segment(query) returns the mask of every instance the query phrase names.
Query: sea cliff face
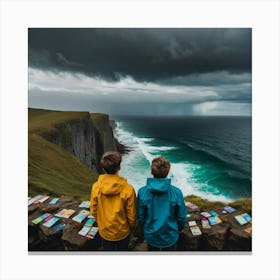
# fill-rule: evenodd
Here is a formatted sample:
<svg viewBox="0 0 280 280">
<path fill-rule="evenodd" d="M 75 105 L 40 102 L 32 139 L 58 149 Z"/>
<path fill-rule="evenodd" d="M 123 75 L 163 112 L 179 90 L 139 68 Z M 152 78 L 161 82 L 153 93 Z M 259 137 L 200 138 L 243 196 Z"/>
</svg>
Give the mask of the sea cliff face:
<svg viewBox="0 0 280 280">
<path fill-rule="evenodd" d="M 102 151 L 104 152 L 109 151 L 117 151 L 117 147 L 116 142 L 118 141 L 114 138 L 113 131 L 108 115 L 96 113 L 97 114 L 91 114 L 90 117 L 99 140 L 102 147 Z"/>
<path fill-rule="evenodd" d="M 57 123 L 54 131 L 43 133 L 43 137 L 49 141 L 63 148 L 75 156 L 87 167 L 99 173 L 103 173 L 99 163 L 103 153 L 107 151 L 118 151 L 123 152 L 121 144 L 115 139 L 109 118 L 109 116 L 105 114 L 88 114 L 83 119 L 75 119 L 68 121 Z"/>
<path fill-rule="evenodd" d="M 73 112 L 55 111 L 29 108 L 28 113 L 28 191 L 29 197 L 41 192 L 66 198 L 73 199 L 88 199 L 91 189 L 92 184 L 98 179 L 98 175 L 103 173 L 100 163 L 101 157 L 104 152 L 111 150 L 124 153 L 126 148 L 115 139 L 109 116 L 104 114 L 91 114 L 87 112 Z"/>
<path fill-rule="evenodd" d="M 57 145 L 62 147 L 66 150 L 74 155 L 87 167 L 96 171 L 98 170 L 97 165 L 98 160 L 97 153 L 97 141 L 94 129 L 91 119 L 87 117 L 88 118 L 73 120 L 61 123 L 55 125 L 56 130 L 51 133 L 44 133 L 43 136 L 49 141 Z"/>
</svg>

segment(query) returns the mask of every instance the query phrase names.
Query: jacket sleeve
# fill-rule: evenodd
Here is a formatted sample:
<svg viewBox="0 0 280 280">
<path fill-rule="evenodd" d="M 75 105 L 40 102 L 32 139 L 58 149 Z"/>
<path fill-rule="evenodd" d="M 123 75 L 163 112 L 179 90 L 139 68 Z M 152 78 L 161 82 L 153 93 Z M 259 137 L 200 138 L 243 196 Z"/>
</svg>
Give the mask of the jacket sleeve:
<svg viewBox="0 0 280 280">
<path fill-rule="evenodd" d="M 183 195 L 181 191 L 180 190 L 178 205 L 177 219 L 178 229 L 179 231 L 183 230 L 184 227 L 186 223 L 187 210 L 185 205 Z"/>
<path fill-rule="evenodd" d="M 141 195 L 139 191 L 138 192 L 137 203 L 137 207 L 138 221 L 141 226 L 143 226 L 144 223 L 146 218 L 147 213 L 146 208 L 144 204 L 142 198 L 141 200 Z"/>
<path fill-rule="evenodd" d="M 97 199 L 98 186 L 97 182 L 93 184 L 91 193 L 90 202 L 90 211 L 92 215 L 98 223 L 97 218 L 97 209 L 98 197 Z"/>
<path fill-rule="evenodd" d="M 128 221 L 129 224 L 131 229 L 134 229 L 136 226 L 136 195 L 133 187 L 131 185 L 131 192 L 128 197 L 127 199 L 126 208 L 126 213 Z"/>
</svg>

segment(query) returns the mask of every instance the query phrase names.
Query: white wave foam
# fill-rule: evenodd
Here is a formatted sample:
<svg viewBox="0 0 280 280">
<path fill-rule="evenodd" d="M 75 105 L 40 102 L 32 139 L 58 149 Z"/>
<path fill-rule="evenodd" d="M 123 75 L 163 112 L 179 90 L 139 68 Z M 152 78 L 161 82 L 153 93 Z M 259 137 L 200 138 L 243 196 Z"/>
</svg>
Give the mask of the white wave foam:
<svg viewBox="0 0 280 280">
<path fill-rule="evenodd" d="M 173 150 L 177 147 L 163 146 L 153 146 L 152 142 L 157 139 L 144 137 L 138 137 L 131 132 L 126 130 L 122 122 L 116 122 L 117 126 L 115 131 L 116 137 L 120 142 L 132 148 L 132 151 L 123 157 L 122 168 L 119 175 L 126 177 L 131 184 L 135 187 L 136 191 L 146 183 L 147 178 L 152 176 L 150 172 L 150 165 L 154 157 L 160 156 L 160 152 L 163 151 Z M 172 178 L 172 184 L 181 189 L 184 196 L 193 194 L 209 200 L 210 201 L 219 201 L 230 202 L 232 200 L 222 195 L 200 190 L 201 185 L 195 183 L 192 177 L 192 173 L 198 166 L 188 163 L 181 163 L 171 162 L 171 169 L 168 177 Z"/>
<path fill-rule="evenodd" d="M 144 186 L 146 182 L 146 178 L 150 176 L 149 167 L 150 163 L 145 156 L 141 148 L 142 142 L 146 142 L 147 143 L 153 140 L 152 138 L 141 138 L 137 137 L 132 133 L 128 131 L 123 127 L 123 123 L 117 121 L 117 126 L 115 131 L 116 137 L 119 141 L 132 149 L 129 153 L 123 156 L 122 168 L 120 171 L 120 175 L 128 179 L 129 183 L 133 185 L 137 191 L 140 187 Z"/>
<path fill-rule="evenodd" d="M 225 195 L 217 194 L 217 195 L 210 192 L 202 191 L 200 190 L 201 186 L 202 185 L 199 185 L 193 181 L 191 172 L 198 167 L 192 164 L 182 163 L 171 163 L 171 167 L 169 175 L 172 180 L 172 184 L 180 188 L 181 189 L 184 196 L 191 195 L 195 195 L 208 200 L 211 201 L 216 201 L 231 202 L 232 200 L 224 196 Z"/>
</svg>

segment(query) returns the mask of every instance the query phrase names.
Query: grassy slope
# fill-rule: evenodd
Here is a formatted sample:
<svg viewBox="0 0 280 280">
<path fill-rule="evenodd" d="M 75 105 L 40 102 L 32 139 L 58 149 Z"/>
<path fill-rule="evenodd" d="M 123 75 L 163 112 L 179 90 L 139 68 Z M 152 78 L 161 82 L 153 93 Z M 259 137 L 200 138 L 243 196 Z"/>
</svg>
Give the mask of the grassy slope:
<svg viewBox="0 0 280 280">
<path fill-rule="evenodd" d="M 50 133 L 54 130 L 55 130 L 54 126 L 55 124 L 67 121 L 78 119 L 82 119 L 88 116 L 90 114 L 87 112 L 70 112 L 54 111 L 38 109 L 33 109 L 29 108 L 28 113 L 28 128 L 29 132 L 37 132 L 35 133 L 50 132 Z"/>
<path fill-rule="evenodd" d="M 28 175 L 29 195 L 33 195 L 39 193 L 47 193 L 61 197 L 80 199 L 89 199 L 90 192 L 92 183 L 96 180 L 98 175 L 86 167 L 75 157 L 70 153 L 58 146 L 45 140 L 41 135 L 43 133 L 52 133 L 55 129 L 54 125 L 57 123 L 68 121 L 75 119 L 81 119 L 89 115 L 85 112 L 64 112 L 43 110 L 29 109 L 29 116 L 28 120 L 29 124 L 28 135 L 29 139 L 28 144 Z"/>
<path fill-rule="evenodd" d="M 189 201 L 197 205 L 202 208 L 207 209 L 213 209 L 217 207 L 228 205 L 229 205 L 234 208 L 241 210 L 248 213 L 248 214 L 252 214 L 252 199 L 250 198 L 245 198 L 239 199 L 231 203 L 227 204 L 217 201 L 214 202 L 203 199 L 194 195 L 190 195 L 185 198 L 186 201 Z"/>
</svg>

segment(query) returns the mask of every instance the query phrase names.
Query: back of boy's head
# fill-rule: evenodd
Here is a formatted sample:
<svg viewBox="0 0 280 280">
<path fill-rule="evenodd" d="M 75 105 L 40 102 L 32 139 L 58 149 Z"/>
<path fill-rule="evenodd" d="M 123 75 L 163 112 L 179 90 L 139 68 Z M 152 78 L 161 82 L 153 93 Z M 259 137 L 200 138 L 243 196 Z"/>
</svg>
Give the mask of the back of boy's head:
<svg viewBox="0 0 280 280">
<path fill-rule="evenodd" d="M 122 162 L 122 157 L 120 153 L 118 152 L 112 151 L 108 151 L 103 154 L 101 161 L 101 165 L 104 170 L 107 174 L 113 174 L 117 173 L 120 168 L 121 160 Z"/>
<path fill-rule="evenodd" d="M 156 178 L 163 178 L 167 177 L 168 174 L 170 169 L 170 163 L 166 158 L 162 157 L 158 157 L 154 159 L 153 160 L 151 166 L 151 171 L 152 175 Z"/>
</svg>

